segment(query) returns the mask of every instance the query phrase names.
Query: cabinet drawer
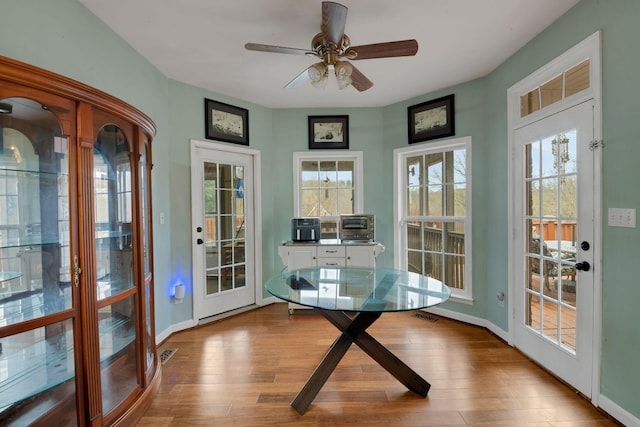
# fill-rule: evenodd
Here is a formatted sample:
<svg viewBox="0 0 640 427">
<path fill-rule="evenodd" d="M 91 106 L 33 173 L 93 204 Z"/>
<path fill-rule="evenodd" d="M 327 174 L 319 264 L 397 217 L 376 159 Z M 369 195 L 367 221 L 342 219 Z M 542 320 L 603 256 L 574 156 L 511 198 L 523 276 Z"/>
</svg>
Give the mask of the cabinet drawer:
<svg viewBox="0 0 640 427">
<path fill-rule="evenodd" d="M 322 267 L 342 267 L 346 266 L 345 258 L 343 257 L 335 257 L 337 258 L 329 257 L 326 257 L 322 258 L 318 258 L 317 261 L 317 266 Z"/>
<path fill-rule="evenodd" d="M 319 258 L 328 257 L 344 257 L 346 253 L 344 246 L 325 246 L 319 245 L 317 251 L 317 255 Z"/>
</svg>

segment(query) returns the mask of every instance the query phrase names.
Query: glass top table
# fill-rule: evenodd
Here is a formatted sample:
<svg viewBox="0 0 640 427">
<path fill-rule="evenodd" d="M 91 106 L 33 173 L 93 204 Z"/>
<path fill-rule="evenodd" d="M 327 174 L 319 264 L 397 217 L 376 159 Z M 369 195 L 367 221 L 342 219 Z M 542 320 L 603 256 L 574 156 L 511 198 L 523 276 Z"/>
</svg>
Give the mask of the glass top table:
<svg viewBox="0 0 640 427">
<path fill-rule="evenodd" d="M 388 312 L 412 310 L 430 307 L 446 301 L 450 296 L 450 289 L 440 281 L 420 274 L 401 270 L 374 268 L 342 267 L 317 267 L 290 271 L 286 270 L 268 280 L 265 285 L 268 292 L 281 299 L 302 305 L 326 310 Z"/>
<path fill-rule="evenodd" d="M 269 293 L 283 300 L 310 307 L 320 313 L 341 332 L 311 376 L 290 405 L 303 415 L 352 343 L 356 344 L 410 390 L 423 397 L 427 396 L 430 384 L 365 331 L 384 313 L 423 309 L 442 303 L 450 297 L 450 289 L 440 281 L 416 273 L 400 270 L 377 268 L 345 267 L 315 267 L 289 271 L 285 270 L 267 280 L 265 287 Z"/>
</svg>

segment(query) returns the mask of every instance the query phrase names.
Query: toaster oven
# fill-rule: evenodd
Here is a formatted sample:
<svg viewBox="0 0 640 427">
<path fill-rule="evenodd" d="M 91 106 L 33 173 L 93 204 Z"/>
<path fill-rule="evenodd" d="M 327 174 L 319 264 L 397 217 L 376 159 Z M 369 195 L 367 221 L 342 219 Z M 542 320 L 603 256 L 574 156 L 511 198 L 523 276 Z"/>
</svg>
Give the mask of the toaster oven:
<svg viewBox="0 0 640 427">
<path fill-rule="evenodd" d="M 342 241 L 371 242 L 375 240 L 375 217 L 371 214 L 349 214 L 340 216 L 340 238 Z"/>
</svg>

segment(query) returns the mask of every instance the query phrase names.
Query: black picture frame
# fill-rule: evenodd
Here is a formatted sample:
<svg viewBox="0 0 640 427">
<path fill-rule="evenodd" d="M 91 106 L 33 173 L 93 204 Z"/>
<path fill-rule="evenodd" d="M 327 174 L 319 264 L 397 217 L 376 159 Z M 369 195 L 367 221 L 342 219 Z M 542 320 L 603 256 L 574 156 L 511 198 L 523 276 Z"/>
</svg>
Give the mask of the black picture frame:
<svg viewBox="0 0 640 427">
<path fill-rule="evenodd" d="M 332 116 L 308 116 L 308 133 L 309 137 L 308 144 L 309 149 L 349 149 L 349 120 L 348 115 L 334 115 Z"/>
<path fill-rule="evenodd" d="M 455 124 L 454 95 L 452 94 L 408 107 L 408 140 L 409 144 L 455 135 Z"/>
<path fill-rule="evenodd" d="M 205 98 L 205 138 L 208 139 L 229 142 L 249 146 L 249 133 L 248 110 L 236 106 Z"/>
</svg>

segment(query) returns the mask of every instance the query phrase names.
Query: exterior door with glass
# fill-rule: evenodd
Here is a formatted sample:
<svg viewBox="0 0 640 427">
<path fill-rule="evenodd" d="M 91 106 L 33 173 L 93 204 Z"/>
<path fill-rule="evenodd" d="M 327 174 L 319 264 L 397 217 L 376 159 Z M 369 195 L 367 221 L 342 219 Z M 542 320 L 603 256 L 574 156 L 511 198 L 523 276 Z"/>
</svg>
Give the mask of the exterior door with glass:
<svg viewBox="0 0 640 427">
<path fill-rule="evenodd" d="M 587 396 L 591 396 L 593 352 L 594 271 L 600 267 L 594 264 L 593 248 L 594 228 L 594 211 L 597 201 L 593 201 L 595 164 L 591 143 L 593 139 L 593 102 L 586 102 L 515 130 L 514 206 L 515 244 L 519 255 L 514 256 L 516 281 L 514 304 L 515 311 L 514 334 L 515 346 Z"/>
<path fill-rule="evenodd" d="M 192 149 L 192 206 L 195 243 L 193 248 L 194 270 L 194 313 L 198 320 L 255 303 L 254 258 L 253 185 L 246 185 L 253 182 L 253 155 L 221 150 L 199 146 Z"/>
</svg>

